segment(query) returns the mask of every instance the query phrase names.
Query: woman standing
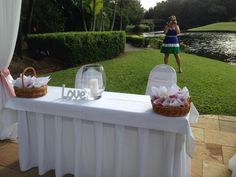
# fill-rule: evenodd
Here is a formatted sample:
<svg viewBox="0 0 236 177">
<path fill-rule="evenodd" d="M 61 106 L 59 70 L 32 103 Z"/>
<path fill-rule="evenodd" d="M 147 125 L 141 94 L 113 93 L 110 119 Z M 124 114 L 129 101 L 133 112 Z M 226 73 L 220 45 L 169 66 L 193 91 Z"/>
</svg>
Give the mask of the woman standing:
<svg viewBox="0 0 236 177">
<path fill-rule="evenodd" d="M 167 64 L 168 64 L 169 54 L 174 54 L 176 61 L 178 65 L 179 73 L 183 72 L 182 71 L 180 63 L 180 56 L 179 58 L 180 48 L 179 41 L 177 35 L 178 34 L 180 33 L 180 29 L 178 25 L 177 26 L 177 21 L 175 16 L 170 16 L 168 19 L 167 25 L 165 26 L 164 31 L 165 35 L 166 35 L 161 48 L 161 53 L 164 53 L 164 63 Z"/>
</svg>

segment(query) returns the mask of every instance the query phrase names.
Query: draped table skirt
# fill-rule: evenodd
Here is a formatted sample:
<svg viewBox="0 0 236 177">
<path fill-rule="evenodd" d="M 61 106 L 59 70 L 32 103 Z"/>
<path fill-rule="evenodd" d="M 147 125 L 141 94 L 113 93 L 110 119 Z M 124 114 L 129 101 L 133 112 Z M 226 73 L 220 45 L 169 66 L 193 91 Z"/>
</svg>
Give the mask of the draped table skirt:
<svg viewBox="0 0 236 177">
<path fill-rule="evenodd" d="M 33 167 L 38 167 L 39 174 L 41 175 L 54 168 L 57 177 L 61 177 L 65 174 L 73 174 L 77 177 L 81 176 L 90 177 L 156 177 L 181 177 L 190 176 L 190 162 L 185 151 L 185 136 L 179 134 L 149 129 L 129 127 L 120 125 L 109 124 L 93 121 L 88 121 L 76 118 L 56 116 L 46 114 L 18 111 L 20 148 L 20 166 L 23 171 L 27 170 Z"/>
</svg>

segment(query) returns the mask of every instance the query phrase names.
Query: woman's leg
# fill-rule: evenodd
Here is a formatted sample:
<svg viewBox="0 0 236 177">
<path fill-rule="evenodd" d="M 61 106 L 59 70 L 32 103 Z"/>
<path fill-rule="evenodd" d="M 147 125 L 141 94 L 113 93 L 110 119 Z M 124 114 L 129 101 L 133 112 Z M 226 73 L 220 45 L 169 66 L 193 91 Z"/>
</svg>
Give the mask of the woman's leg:
<svg viewBox="0 0 236 177">
<path fill-rule="evenodd" d="M 181 65 L 180 62 L 180 58 L 178 54 L 174 54 L 178 67 L 179 71 L 179 73 L 182 73 Z"/>
<path fill-rule="evenodd" d="M 165 53 L 164 56 L 164 63 L 167 64 L 168 64 L 168 62 L 169 54 Z"/>
</svg>

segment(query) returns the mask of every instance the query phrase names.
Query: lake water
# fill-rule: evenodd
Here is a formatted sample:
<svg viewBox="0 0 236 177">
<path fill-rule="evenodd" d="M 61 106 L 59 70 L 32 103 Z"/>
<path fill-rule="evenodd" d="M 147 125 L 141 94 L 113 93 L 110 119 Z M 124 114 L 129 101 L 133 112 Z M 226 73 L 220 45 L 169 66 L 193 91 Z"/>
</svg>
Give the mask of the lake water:
<svg viewBox="0 0 236 177">
<path fill-rule="evenodd" d="M 182 42 L 188 46 L 189 46 L 189 53 L 194 53 L 199 55 L 206 56 L 212 58 L 218 59 L 223 61 L 228 62 L 236 63 L 236 33 L 184 33 L 179 36 L 181 42 Z"/>
<path fill-rule="evenodd" d="M 198 54 L 196 55 L 204 56 L 226 62 L 236 63 L 236 33 L 229 33 L 209 32 L 189 32 L 187 33 L 181 33 L 179 36 L 180 42 L 182 42 L 187 45 L 189 49 L 188 53 Z M 154 36 L 159 36 L 163 34 L 161 34 L 157 34 Z"/>
</svg>

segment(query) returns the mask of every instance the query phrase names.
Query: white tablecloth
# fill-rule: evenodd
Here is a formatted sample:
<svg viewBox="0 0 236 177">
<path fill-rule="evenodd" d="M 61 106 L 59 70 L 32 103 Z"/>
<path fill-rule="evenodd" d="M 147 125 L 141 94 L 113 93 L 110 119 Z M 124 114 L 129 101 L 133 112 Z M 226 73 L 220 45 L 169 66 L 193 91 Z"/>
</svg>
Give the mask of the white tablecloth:
<svg viewBox="0 0 236 177">
<path fill-rule="evenodd" d="M 107 92 L 104 93 L 101 99 L 93 101 L 70 101 L 61 99 L 61 88 L 57 87 L 49 87 L 49 93 L 44 97 L 33 99 L 13 98 L 7 102 L 6 107 L 18 111 L 19 131 L 20 166 L 23 171 L 35 167 L 39 167 L 39 174 L 43 174 L 51 169 L 55 169 L 57 177 L 61 177 L 68 172 L 76 176 L 117 177 L 138 177 L 153 177 L 157 176 L 166 177 L 182 177 L 189 176 L 190 166 L 186 152 L 191 156 L 194 148 L 194 141 L 188 119 L 196 118 L 196 114 L 190 114 L 185 117 L 173 118 L 169 118 L 153 113 L 150 102 L 150 96 Z"/>
</svg>

